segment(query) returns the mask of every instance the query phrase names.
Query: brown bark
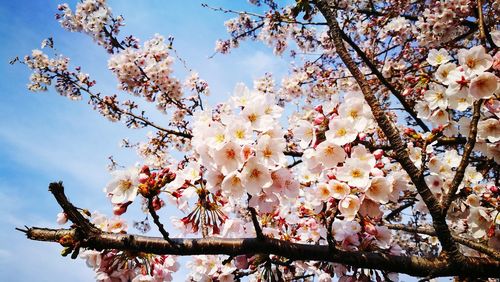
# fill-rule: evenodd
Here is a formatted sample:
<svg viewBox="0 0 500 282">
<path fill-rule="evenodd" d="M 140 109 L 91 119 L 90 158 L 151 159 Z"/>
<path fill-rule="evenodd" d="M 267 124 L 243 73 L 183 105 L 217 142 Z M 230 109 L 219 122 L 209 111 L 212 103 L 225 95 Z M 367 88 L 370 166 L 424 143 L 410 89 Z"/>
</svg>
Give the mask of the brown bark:
<svg viewBox="0 0 500 282">
<path fill-rule="evenodd" d="M 409 275 L 422 277 L 431 275 L 435 277 L 450 276 L 491 277 L 500 277 L 500 262 L 481 258 L 467 258 L 464 263 L 457 264 L 451 263 L 444 258 L 429 259 L 415 256 L 396 256 L 373 252 L 347 252 L 338 250 L 332 254 L 328 246 L 300 244 L 269 238 L 262 239 L 254 238 L 228 239 L 220 238 L 193 239 L 189 238 L 171 238 L 175 245 L 171 244 L 162 238 L 123 234 L 115 234 L 102 232 L 85 238 L 81 244 L 81 247 L 99 250 L 108 249 L 124 250 L 157 254 L 186 255 L 226 255 L 231 256 L 259 254 L 271 254 L 285 257 L 292 260 L 309 261 L 326 261 L 344 264 L 359 268 L 377 269 L 392 272 L 405 273 Z M 64 236 L 72 236 L 76 238 L 80 237 L 75 229 L 61 229 L 57 230 L 33 227 L 27 230 L 26 234 L 29 239 L 41 241 L 57 242 Z"/>
<path fill-rule="evenodd" d="M 396 159 L 408 174 L 427 207 L 432 218 L 435 231 L 443 249 L 451 258 L 454 262 L 464 262 L 464 257 L 459 251 L 457 243 L 453 239 L 448 226 L 445 220 L 446 216 L 442 213 L 442 209 L 440 203 L 434 196 L 425 182 L 423 176 L 411 160 L 408 151 L 407 146 L 401 137 L 399 131 L 395 125 L 388 117 L 364 76 L 347 50 L 342 39 L 342 31 L 337 21 L 337 11 L 331 1 L 323 0 L 315 0 L 316 5 L 327 21 L 330 29 L 329 34 L 333 42 L 339 56 L 358 83 L 364 96 L 366 101 L 370 107 L 377 123 L 389 140 L 396 154 Z"/>
<path fill-rule="evenodd" d="M 461 262 L 450 262 L 445 257 L 433 258 L 426 258 L 415 256 L 399 256 L 373 252 L 365 252 L 361 251 L 349 252 L 338 250 L 333 251 L 326 245 L 300 244 L 266 237 L 229 239 L 225 238 L 173 238 L 169 239 L 136 235 L 103 232 L 90 223 L 69 201 L 64 193 L 64 189 L 61 183 L 52 183 L 49 188 L 58 203 L 74 224 L 72 229 L 51 229 L 34 227 L 23 230 L 29 239 L 33 240 L 53 242 L 73 242 L 74 246 L 98 250 L 113 249 L 156 254 L 186 255 L 227 255 L 233 257 L 244 254 L 248 255 L 259 254 L 282 256 L 290 260 L 311 261 L 322 261 L 333 262 L 347 265 L 357 268 L 364 268 L 409 274 L 415 276 L 430 276 L 434 277 L 447 276 L 482 277 L 500 277 L 500 261 L 483 258 L 466 258 Z M 65 243 L 64 247 L 71 247 L 71 244 Z"/>
</svg>

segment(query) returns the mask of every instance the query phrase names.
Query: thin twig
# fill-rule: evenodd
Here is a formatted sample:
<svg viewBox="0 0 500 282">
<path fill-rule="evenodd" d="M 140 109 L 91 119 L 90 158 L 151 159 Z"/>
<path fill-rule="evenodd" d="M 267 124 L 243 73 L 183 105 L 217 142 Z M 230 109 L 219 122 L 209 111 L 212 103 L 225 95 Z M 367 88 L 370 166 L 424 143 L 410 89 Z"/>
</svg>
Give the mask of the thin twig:
<svg viewBox="0 0 500 282">
<path fill-rule="evenodd" d="M 168 242 L 174 246 L 175 246 L 175 244 L 171 239 L 169 236 L 169 234 L 165 229 L 162 223 L 160 222 L 159 217 L 153 205 L 153 198 L 151 197 L 149 198 L 148 199 L 148 209 L 153 219 L 153 221 L 158 228 L 164 239 Z"/>
<path fill-rule="evenodd" d="M 265 237 L 263 233 L 259 222 L 257 217 L 257 213 L 254 207 L 248 207 L 248 209 L 250 212 L 252 221 L 256 234 L 257 239 L 264 239 Z"/>
</svg>

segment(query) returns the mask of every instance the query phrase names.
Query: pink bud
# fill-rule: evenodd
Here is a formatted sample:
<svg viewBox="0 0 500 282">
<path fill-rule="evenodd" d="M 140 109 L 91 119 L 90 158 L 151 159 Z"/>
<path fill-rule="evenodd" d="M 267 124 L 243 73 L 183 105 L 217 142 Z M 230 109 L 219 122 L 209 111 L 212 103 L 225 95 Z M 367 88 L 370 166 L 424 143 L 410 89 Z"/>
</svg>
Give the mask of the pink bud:
<svg viewBox="0 0 500 282">
<path fill-rule="evenodd" d="M 145 174 L 150 175 L 150 170 L 148 166 L 146 165 L 144 165 L 141 169 L 141 171 L 140 172 Z"/>
<path fill-rule="evenodd" d="M 360 133 L 359 132 L 358 137 L 360 141 L 364 141 L 366 139 L 367 135 L 366 133 Z"/>
<path fill-rule="evenodd" d="M 336 177 L 333 172 L 329 172 L 325 175 L 327 176 L 329 180 L 333 180 L 337 178 Z"/>
<path fill-rule="evenodd" d="M 113 206 L 113 213 L 118 216 L 124 214 L 127 210 L 128 206 L 133 202 L 131 201 L 121 204 L 118 204 Z"/>
<path fill-rule="evenodd" d="M 386 165 L 382 162 L 377 162 L 375 166 L 377 168 L 382 168 Z"/>
<path fill-rule="evenodd" d="M 314 123 L 315 125 L 319 125 L 322 124 L 325 118 L 323 115 L 319 115 L 314 118 Z"/>
<path fill-rule="evenodd" d="M 498 193 L 499 192 L 499 188 L 495 186 L 492 186 L 489 188 L 492 193 Z"/>
<path fill-rule="evenodd" d="M 323 110 L 322 105 L 318 105 L 314 107 L 314 110 L 320 113 L 323 113 Z"/>
<path fill-rule="evenodd" d="M 66 214 L 63 212 L 57 214 L 57 220 L 56 220 L 58 224 L 62 225 L 66 223 L 68 219 Z"/>
<path fill-rule="evenodd" d="M 146 183 L 149 177 L 149 176 L 144 173 L 140 173 L 139 175 L 139 179 L 138 179 L 141 184 L 142 184 Z"/>
<path fill-rule="evenodd" d="M 366 223 L 364 227 L 365 232 L 369 234 L 374 235 L 374 236 L 377 235 L 377 230 L 375 226 L 371 223 Z"/>
<path fill-rule="evenodd" d="M 160 208 L 164 206 L 164 201 L 161 199 L 157 197 L 154 198 L 152 203 L 155 210 L 159 210 Z"/>
<path fill-rule="evenodd" d="M 405 128 L 404 133 L 408 135 L 415 133 L 415 130 L 411 128 Z"/>
<path fill-rule="evenodd" d="M 234 266 L 239 269 L 248 269 L 248 260 L 246 255 L 241 255 L 234 258 Z"/>
<path fill-rule="evenodd" d="M 378 149 L 373 152 L 374 157 L 378 160 L 381 159 L 384 154 L 384 151 L 382 149 Z"/>
<path fill-rule="evenodd" d="M 352 153 L 351 152 L 352 146 L 350 144 L 346 144 L 345 146 L 344 144 L 344 151 L 348 154 Z"/>
<path fill-rule="evenodd" d="M 377 177 L 382 177 L 384 176 L 384 172 L 378 168 L 373 168 L 372 170 L 371 168 L 370 174 L 371 172 L 372 176 Z"/>
</svg>

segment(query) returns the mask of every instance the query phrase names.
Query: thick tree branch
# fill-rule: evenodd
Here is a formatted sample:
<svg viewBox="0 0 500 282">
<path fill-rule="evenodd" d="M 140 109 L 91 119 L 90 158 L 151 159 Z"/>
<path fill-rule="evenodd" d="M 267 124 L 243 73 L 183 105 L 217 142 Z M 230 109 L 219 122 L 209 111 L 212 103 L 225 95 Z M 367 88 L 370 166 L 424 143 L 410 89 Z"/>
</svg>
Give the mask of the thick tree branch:
<svg viewBox="0 0 500 282">
<path fill-rule="evenodd" d="M 73 221 L 75 227 L 71 229 L 52 229 L 32 227 L 22 230 L 30 240 L 54 242 L 62 242 L 64 238 L 74 238 L 79 247 L 98 250 L 110 249 L 157 254 L 186 255 L 227 255 L 233 257 L 240 255 L 252 255 L 256 254 L 275 255 L 292 260 L 309 261 L 326 261 L 349 265 L 358 268 L 376 269 L 386 271 L 404 273 L 415 276 L 424 276 L 433 275 L 436 277 L 445 276 L 490 277 L 500 277 L 500 261 L 483 258 L 466 258 L 461 262 L 449 262 L 443 257 L 429 259 L 416 256 L 397 256 L 373 252 L 347 252 L 340 250 L 332 253 L 328 246 L 295 243 L 265 237 L 232 239 L 222 238 L 204 238 L 200 239 L 184 238 L 166 240 L 162 238 L 128 234 L 103 232 L 88 222 L 69 201 L 65 195 L 63 186 L 59 183 L 51 183 L 50 189 L 59 204 L 68 215 L 69 219 Z"/>
<path fill-rule="evenodd" d="M 482 103 L 482 99 L 474 102 L 473 109 L 473 115 L 472 120 L 470 125 L 470 129 L 467 142 L 464 148 L 462 158 L 460 163 L 454 176 L 449 189 L 448 193 L 444 195 L 442 202 L 442 212 L 445 217 L 448 210 L 459 187 L 462 182 L 464 177 L 465 171 L 469 163 L 469 158 L 471 154 L 476 142 L 477 132 L 477 126 L 479 121 L 480 115 L 480 111 Z"/>
<path fill-rule="evenodd" d="M 437 277 L 446 276 L 491 277 L 500 277 L 500 262 L 481 258 L 468 258 L 465 264 L 453 264 L 443 258 L 429 259 L 413 256 L 397 256 L 371 252 L 351 252 L 339 251 L 332 254 L 327 246 L 300 244 L 279 240 L 267 238 L 263 240 L 255 238 L 235 239 L 212 238 L 202 239 L 180 238 L 173 238 L 174 246 L 162 238 L 123 234 L 116 234 L 104 232 L 82 243 L 82 247 L 99 250 L 110 249 L 145 252 L 155 254 L 188 255 L 227 255 L 231 256 L 259 254 L 276 255 L 295 260 L 305 261 L 309 260 L 320 261 L 326 261 L 349 265 L 358 268 L 376 269 L 393 272 L 398 272 L 421 277 L 431 274 Z M 57 230 L 33 227 L 28 229 L 26 234 L 29 239 L 43 241 L 57 242 L 65 235 L 76 236 L 74 229 L 61 229 Z"/>
<path fill-rule="evenodd" d="M 94 232 L 99 233 L 102 231 L 94 226 L 89 220 L 85 218 L 75 206 L 69 201 L 64 192 L 64 187 L 62 182 L 54 182 L 49 184 L 49 190 L 53 195 L 56 200 L 61 207 L 68 218 L 72 222 L 82 230 L 83 232 L 87 233 Z"/>
<path fill-rule="evenodd" d="M 410 159 L 408 150 L 406 145 L 402 139 L 399 131 L 383 110 L 380 103 L 363 75 L 345 47 L 342 38 L 342 32 L 337 21 L 337 12 L 327 0 L 316 0 L 315 2 L 320 11 L 326 19 L 330 26 L 329 34 L 333 42 L 339 56 L 358 83 L 364 96 L 366 101 L 371 108 L 373 114 L 379 126 L 382 130 L 389 140 L 396 154 L 396 158 L 406 172 L 407 172 L 426 205 L 432 217 L 435 230 L 442 246 L 443 250 L 447 252 L 455 262 L 462 262 L 464 258 L 460 252 L 456 243 L 452 237 L 444 216 L 441 212 L 441 208 L 439 203 L 430 190 L 423 178 L 419 178 L 419 170 Z"/>
</svg>

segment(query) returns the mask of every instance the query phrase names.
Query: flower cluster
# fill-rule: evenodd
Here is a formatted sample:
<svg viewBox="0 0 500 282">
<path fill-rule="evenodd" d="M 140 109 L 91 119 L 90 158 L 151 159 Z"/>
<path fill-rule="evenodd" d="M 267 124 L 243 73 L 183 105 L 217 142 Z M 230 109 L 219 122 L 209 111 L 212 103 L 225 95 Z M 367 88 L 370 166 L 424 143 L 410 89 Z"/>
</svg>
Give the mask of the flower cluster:
<svg viewBox="0 0 500 282">
<path fill-rule="evenodd" d="M 108 51 L 112 53 L 114 48 L 117 48 L 116 44 L 110 38 L 110 34 L 118 34 L 120 26 L 123 25 L 123 18 L 121 17 L 113 18 L 110 7 L 107 5 L 106 0 L 86 0 L 77 4 L 74 14 L 67 3 L 59 5 L 58 10 L 62 13 L 55 15 L 63 28 L 73 32 L 82 32 L 91 36 L 99 45 L 103 45 Z"/>
<path fill-rule="evenodd" d="M 80 257 L 86 261 L 88 267 L 92 268 L 96 273 L 96 281 L 102 282 L 115 281 L 151 282 L 173 281 L 172 274 L 179 269 L 179 264 L 174 256 L 156 256 L 143 254 L 138 256 L 124 252 L 113 250 L 98 252 L 100 251 L 86 250 L 81 253 Z"/>
<path fill-rule="evenodd" d="M 82 89 L 93 86 L 95 81 L 90 80 L 88 74 L 83 73 L 79 67 L 74 71 L 68 71 L 69 58 L 60 55 L 55 58 L 51 58 L 41 50 L 35 49 L 32 54 L 24 57 L 23 63 L 27 65 L 33 72 L 30 77 L 30 82 L 28 85 L 28 89 L 33 92 L 46 91 L 48 86 L 52 84 L 55 79 L 56 84 L 54 86 L 56 90 L 61 96 L 65 96 L 72 100 L 80 100 Z"/>
<path fill-rule="evenodd" d="M 275 104 L 273 95 L 251 91 L 240 83 L 235 90 L 235 95 L 229 103 L 221 105 L 217 110 L 205 110 L 195 117 L 192 145 L 199 156 L 200 164 L 206 170 L 207 188 L 212 192 L 220 191 L 231 200 L 240 198 L 248 193 L 252 196 L 252 202 L 261 209 L 266 210 L 273 204 L 271 200 L 278 200 L 272 193 L 279 193 L 293 184 L 287 184 L 287 179 L 283 179 L 281 185 L 272 180 L 279 176 L 280 169 L 286 165 L 286 159 L 284 153 L 286 146 L 285 135 L 278 122 L 283 109 Z M 265 198 L 268 202 L 257 200 Z M 232 108 L 241 110 L 235 112 Z"/>
<path fill-rule="evenodd" d="M 428 63 L 436 69 L 434 75 L 435 82 L 429 83 L 428 90 L 424 91 L 423 99 L 417 103 L 416 109 L 420 118 L 431 121 L 435 126 L 443 128 L 445 136 L 453 136 L 458 134 L 458 126 L 461 134 L 467 136 L 469 120 L 464 116 L 458 121 L 453 119 L 455 111 L 463 112 L 470 109 L 474 101 L 485 99 L 492 99 L 491 101 L 486 101 L 487 111 L 483 114 L 483 118 L 479 123 L 479 132 L 478 137 L 481 142 L 488 142 L 487 148 L 495 148 L 499 135 L 498 107 L 493 105 L 493 97 L 498 94 L 499 84 L 499 78 L 489 70 L 493 64 L 493 59 L 482 46 L 475 46 L 469 49 L 460 49 L 457 55 L 458 65 L 449 61 L 453 59 L 444 49 L 438 50 L 431 50 L 427 59 Z M 496 149 L 483 151 L 489 157 L 499 158 L 495 154 Z"/>
<path fill-rule="evenodd" d="M 148 101 L 153 102 L 155 101 L 158 108 L 164 111 L 174 101 L 181 99 L 181 84 L 178 79 L 172 76 L 172 68 L 173 58 L 168 54 L 169 47 L 165 43 L 163 37 L 157 34 L 153 39 L 145 42 L 143 48 L 138 49 L 130 47 L 119 53 L 112 56 L 108 62 L 108 66 L 116 75 L 120 83 L 119 88 L 135 95 L 141 95 Z"/>
<path fill-rule="evenodd" d="M 188 278 L 188 281 L 213 281 L 230 282 L 235 281 L 233 273 L 236 267 L 228 265 L 222 265 L 221 262 L 216 256 L 195 256 L 192 261 L 188 262 L 187 267 L 192 270 Z"/>
<path fill-rule="evenodd" d="M 500 160 L 499 46 L 500 32 L 492 26 L 498 4 L 483 3 L 485 16 L 476 15 L 477 3 L 469 0 L 439 0 L 427 2 L 375 1 L 367 8 L 366 3 L 341 1 L 335 6 L 347 53 L 357 54 L 353 64 L 361 65 L 356 73 L 326 28 L 324 18 L 314 16 L 322 8 L 311 1 L 296 1 L 295 5 L 278 8 L 277 1 L 250 1 L 265 4 L 271 9 L 259 14 L 211 8 L 238 16 L 224 23 L 231 39 L 216 42 L 216 52 L 227 53 L 246 39 L 259 40 L 270 46 L 276 55 L 296 59 L 287 75 L 279 78 L 268 73 L 254 82 L 254 90 L 238 83 L 230 100 L 211 107 L 201 100 L 210 94 L 209 84 L 193 71 L 182 84 L 173 74 L 173 39 L 156 35 L 140 47 L 132 36 L 121 41 L 116 38 L 123 18 L 113 18 L 104 0 L 83 0 L 73 13 L 66 4 L 60 6 L 59 21 L 68 30 L 87 33 L 112 53 L 107 65 L 119 80 L 119 89 L 154 103 L 161 111 L 173 114 L 166 127 L 152 122 L 133 100 L 120 101 L 118 95 L 102 96 L 89 91 L 94 82 L 78 68 L 75 72 L 68 71 L 68 58 L 51 58 L 37 50 L 23 60 L 33 71 L 29 88 L 34 91 L 45 90 L 55 79 L 57 92 L 74 99 L 84 92 L 90 94 L 90 104 L 111 121 L 124 120 L 129 127 L 153 127 L 144 142 L 125 142 L 125 147 L 136 148 L 144 165 L 112 171 L 112 179 L 104 190 L 113 206 L 113 218 L 81 210 L 99 229 L 112 233 L 127 233 L 127 224 L 121 217 L 136 200 L 147 218 L 132 225 L 144 233 L 150 230 L 150 216 L 166 240 L 173 244 L 159 218 L 164 219 L 165 206 L 175 207 L 184 215 L 169 218 L 181 235 L 211 237 L 222 241 L 232 238 L 274 238 L 281 242 L 322 245 L 348 252 L 374 252 L 393 255 L 437 256 L 443 247 L 430 231 L 431 223 L 444 225 L 464 240 L 479 240 L 492 249 L 500 249 L 498 167 Z M 199 255 L 188 264 L 190 281 L 234 281 L 250 274 L 261 280 L 289 280 L 316 274 L 322 282 L 336 276 L 343 281 L 395 278 L 391 273 L 349 268 L 345 265 L 321 261 L 290 261 L 277 255 L 245 254 L 223 260 L 220 256 Z M 170 281 L 178 266 L 174 257 L 107 249 L 103 251 L 83 251 L 82 256 L 96 272 L 98 281 Z M 428 225 L 429 232 L 402 233 L 392 221 L 397 221 L 406 227 Z M 426 205 L 432 197 L 447 213 L 437 215 Z M 61 212 L 56 220 L 63 225 L 69 217 Z M 466 255 L 481 256 L 472 249 L 460 249 Z M 394 107 L 397 98 L 403 107 Z M 409 171 L 418 172 L 419 181 Z M 182 157 L 170 149 L 179 149 Z M 332 31 L 331 18 L 326 17 Z M 477 29 L 480 37 L 472 37 Z"/>
<path fill-rule="evenodd" d="M 426 8 L 422 15 L 416 23 L 416 27 L 420 30 L 417 38 L 420 43 L 426 45 L 436 45 L 440 43 L 448 41 L 461 34 L 464 30 L 464 28 L 457 24 L 470 14 L 472 5 L 470 0 L 443 0 L 439 1 L 436 1 L 434 5 L 430 8 Z"/>
</svg>

